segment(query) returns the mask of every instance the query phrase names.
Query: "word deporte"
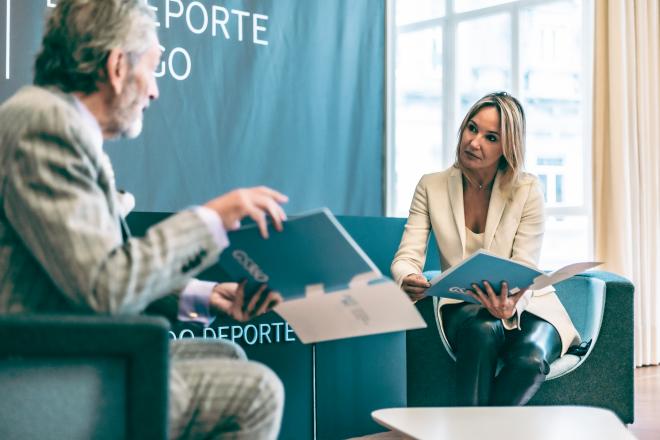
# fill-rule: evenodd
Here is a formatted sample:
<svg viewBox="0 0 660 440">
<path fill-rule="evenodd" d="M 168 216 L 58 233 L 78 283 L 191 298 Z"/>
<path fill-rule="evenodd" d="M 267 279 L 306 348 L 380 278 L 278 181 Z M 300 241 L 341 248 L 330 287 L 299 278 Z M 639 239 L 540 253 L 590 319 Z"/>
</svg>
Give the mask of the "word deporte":
<svg viewBox="0 0 660 440">
<path fill-rule="evenodd" d="M 244 343 L 248 345 L 293 342 L 297 341 L 294 331 L 287 323 L 281 322 L 265 323 L 255 324 L 226 326 L 210 327 L 205 328 L 201 337 L 205 339 L 221 339 L 230 340 L 239 344 Z M 170 339 L 195 338 L 195 334 L 190 329 L 183 329 L 178 335 L 171 331 L 169 333 Z"/>
</svg>

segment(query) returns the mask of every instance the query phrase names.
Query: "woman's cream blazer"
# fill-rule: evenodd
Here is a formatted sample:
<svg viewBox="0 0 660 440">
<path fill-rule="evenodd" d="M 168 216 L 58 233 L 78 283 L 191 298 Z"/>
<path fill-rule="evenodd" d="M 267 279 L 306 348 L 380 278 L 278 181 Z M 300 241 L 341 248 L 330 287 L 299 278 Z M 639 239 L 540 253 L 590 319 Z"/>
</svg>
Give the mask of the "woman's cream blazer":
<svg viewBox="0 0 660 440">
<path fill-rule="evenodd" d="M 430 230 L 434 232 L 440 256 L 442 270 L 446 270 L 468 257 L 465 250 L 466 242 L 462 178 L 460 169 L 452 167 L 442 172 L 424 175 L 417 185 L 400 245 L 391 267 L 392 276 L 400 286 L 404 277 L 413 273 L 421 273 L 424 266 Z M 543 197 L 537 178 L 525 173 L 521 176 L 519 185 L 513 189 L 510 197 L 506 197 L 499 185 L 502 173 L 498 172 L 493 186 L 484 234 L 484 249 L 502 257 L 509 258 L 533 266 L 537 266 L 541 249 L 544 230 L 544 212 Z M 557 329 L 562 341 L 562 355 L 572 345 L 579 342 L 579 336 L 566 311 L 552 287 L 527 293 L 518 304 L 518 321 L 521 312 L 525 310 L 549 322 Z M 453 301 L 444 299 L 440 305 Z"/>
</svg>

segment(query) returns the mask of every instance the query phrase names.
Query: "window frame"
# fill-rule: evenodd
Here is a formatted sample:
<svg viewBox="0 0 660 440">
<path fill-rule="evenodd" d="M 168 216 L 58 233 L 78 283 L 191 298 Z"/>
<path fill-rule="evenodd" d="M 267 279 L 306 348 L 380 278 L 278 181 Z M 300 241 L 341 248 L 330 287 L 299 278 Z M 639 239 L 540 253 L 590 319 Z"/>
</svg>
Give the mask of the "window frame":
<svg viewBox="0 0 660 440">
<path fill-rule="evenodd" d="M 415 32 L 437 27 L 441 28 L 443 48 L 443 66 L 442 139 L 444 145 L 454 145 L 456 141 L 455 124 L 457 103 L 455 70 L 456 64 L 456 31 L 458 24 L 462 21 L 487 17 L 495 14 L 506 13 L 511 17 L 511 43 L 512 93 L 516 96 L 520 96 L 521 77 L 520 58 L 520 15 L 522 10 L 527 8 L 561 2 L 563 0 L 520 0 L 459 13 L 454 11 L 454 0 L 437 0 L 445 2 L 445 16 L 396 26 L 396 0 L 386 0 L 386 107 L 385 185 L 384 204 L 387 217 L 396 215 L 395 173 L 396 89 L 395 77 L 397 36 L 401 33 Z M 588 225 L 588 241 L 589 253 L 593 253 L 592 163 L 592 110 L 593 44 L 588 44 L 594 40 L 594 0 L 583 0 L 582 35 L 583 43 L 582 52 L 582 96 L 581 109 L 583 117 L 582 130 L 584 144 L 582 177 L 584 192 L 583 204 L 579 206 L 546 206 L 546 216 L 586 216 Z M 445 148 L 441 155 L 446 164 L 453 162 L 453 148 Z"/>
</svg>

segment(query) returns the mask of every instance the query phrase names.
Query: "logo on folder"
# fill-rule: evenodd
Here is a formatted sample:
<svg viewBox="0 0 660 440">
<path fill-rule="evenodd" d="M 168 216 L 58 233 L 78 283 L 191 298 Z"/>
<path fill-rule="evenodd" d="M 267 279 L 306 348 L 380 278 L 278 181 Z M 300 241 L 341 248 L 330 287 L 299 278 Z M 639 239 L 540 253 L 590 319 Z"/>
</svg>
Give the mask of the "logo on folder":
<svg viewBox="0 0 660 440">
<path fill-rule="evenodd" d="M 245 269 L 255 281 L 262 283 L 268 282 L 269 278 L 253 260 L 249 256 L 246 252 L 242 250 L 237 249 L 232 252 L 233 257 L 239 265 Z"/>
</svg>

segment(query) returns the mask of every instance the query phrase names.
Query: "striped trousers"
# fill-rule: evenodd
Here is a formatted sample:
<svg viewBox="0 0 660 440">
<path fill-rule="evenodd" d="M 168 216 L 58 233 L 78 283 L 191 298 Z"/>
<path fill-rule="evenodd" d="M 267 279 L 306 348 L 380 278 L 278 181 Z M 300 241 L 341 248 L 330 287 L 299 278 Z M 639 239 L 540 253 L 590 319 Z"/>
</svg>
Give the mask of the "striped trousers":
<svg viewBox="0 0 660 440">
<path fill-rule="evenodd" d="M 268 367 L 256 362 L 248 361 L 242 347 L 228 341 L 200 339 L 183 339 L 172 341 L 170 349 L 171 356 L 169 421 L 170 425 L 170 439 L 276 439 L 279 431 L 284 403 L 284 391 L 281 381 Z"/>
</svg>

